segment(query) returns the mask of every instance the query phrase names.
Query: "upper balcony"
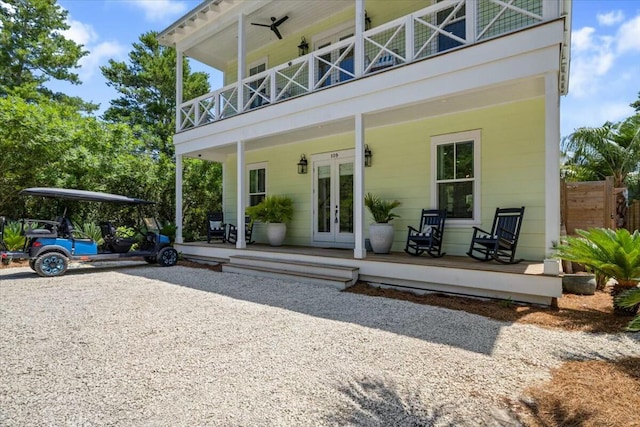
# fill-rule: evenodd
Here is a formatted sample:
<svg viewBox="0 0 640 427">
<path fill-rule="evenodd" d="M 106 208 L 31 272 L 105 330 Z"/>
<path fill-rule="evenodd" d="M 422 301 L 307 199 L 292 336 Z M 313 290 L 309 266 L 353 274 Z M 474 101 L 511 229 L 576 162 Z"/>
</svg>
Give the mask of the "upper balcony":
<svg viewBox="0 0 640 427">
<path fill-rule="evenodd" d="M 193 11 L 196 15 L 187 15 L 160 35 L 161 43 L 175 46 L 179 51 L 226 72 L 225 80 L 236 79 L 218 90 L 178 104 L 176 132 L 180 132 L 266 107 L 296 97 L 303 96 L 335 86 L 436 56 L 455 49 L 460 49 L 568 15 L 570 8 L 570 0 L 444 0 L 368 29 L 369 16 L 365 13 L 359 26 L 357 20 L 358 10 L 362 10 L 361 0 L 298 2 L 257 1 L 250 2 L 255 10 L 233 10 L 233 1 L 224 12 L 219 9 L 226 0 L 214 0 Z M 327 3 L 339 12 L 350 14 L 351 26 L 343 25 L 342 37 L 325 46 L 314 43 L 316 50 L 298 57 L 294 56 L 280 64 L 245 78 L 235 79 L 233 64 L 241 77 L 246 66 L 247 58 L 258 46 L 253 35 L 257 29 L 268 32 L 269 28 L 249 27 L 242 20 L 254 22 L 254 16 L 313 16 L 327 11 Z M 217 40 L 217 46 L 226 44 L 226 55 L 233 51 L 233 58 L 207 56 L 205 45 Z M 560 93 L 566 93 L 566 76 L 568 72 L 567 41 L 561 56 Z M 216 7 L 220 17 L 203 21 L 203 10 L 209 12 Z M 298 30 L 297 41 L 301 40 L 301 33 L 309 41 L 313 26 Z M 236 33 L 236 46 L 229 46 L 232 31 Z M 190 23 L 200 31 L 185 32 Z M 570 22 L 565 22 L 565 30 L 567 39 Z M 209 34 L 205 37 L 201 34 L 208 27 Z M 249 35 L 243 28 L 252 28 Z M 233 30 L 234 21 L 237 29 Z"/>
</svg>

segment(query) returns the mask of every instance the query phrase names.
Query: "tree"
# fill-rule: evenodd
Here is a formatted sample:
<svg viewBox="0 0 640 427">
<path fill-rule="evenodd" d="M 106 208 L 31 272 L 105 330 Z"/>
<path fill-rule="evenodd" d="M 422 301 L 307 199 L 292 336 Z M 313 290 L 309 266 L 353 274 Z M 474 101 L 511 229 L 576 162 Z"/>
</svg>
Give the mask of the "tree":
<svg viewBox="0 0 640 427">
<path fill-rule="evenodd" d="M 105 112 L 103 118 L 110 122 L 128 123 L 132 127 L 139 126 L 145 134 L 143 138 L 148 141 L 148 149 L 173 156 L 172 138 L 175 130 L 175 110 L 176 54 L 175 49 L 159 45 L 156 32 L 148 32 L 141 35 L 138 43 L 133 43 L 133 51 L 129 53 L 130 64 L 110 60 L 108 66 L 101 67 L 101 71 L 107 80 L 107 84 L 117 90 L 122 96 L 110 102 L 111 106 Z M 202 95 L 210 91 L 207 74 L 201 72 L 191 73 L 186 57 L 183 62 L 184 96 L 188 99 Z"/>
<path fill-rule="evenodd" d="M 637 113 L 640 113 L 640 91 L 638 94 L 638 100 L 629 105 L 632 106 L 630 107 L 634 108 Z"/>
<path fill-rule="evenodd" d="M 79 76 L 71 70 L 79 67 L 77 62 L 88 53 L 72 40 L 65 38 L 62 32 L 69 28 L 66 20 L 68 12 L 63 9 L 53 0 L 0 0 L 0 96 L 15 95 L 30 101 L 40 98 L 65 102 L 87 111 L 93 111 L 97 106 L 60 93 L 54 93 L 43 85 L 51 79 L 67 81 L 73 84 L 80 84 Z"/>
<path fill-rule="evenodd" d="M 606 122 L 602 127 L 596 128 L 584 127 L 580 128 L 563 140 L 563 150 L 571 153 L 566 165 L 573 171 L 583 169 L 580 173 L 602 179 L 608 176 L 613 176 L 615 187 L 623 187 L 629 173 L 640 170 L 640 115 L 636 115 L 618 123 Z"/>
<path fill-rule="evenodd" d="M 176 81 L 176 49 L 159 45 L 155 31 L 140 35 L 139 43 L 134 43 L 132 51 L 129 55 L 129 64 L 110 60 L 108 66 L 100 67 L 110 86 L 114 87 L 122 96 L 112 101 L 103 118 L 109 122 L 126 123 L 136 130 L 136 135 L 145 141 L 145 150 L 156 159 L 158 192 L 159 212 L 162 219 L 174 218 L 175 173 L 174 154 L 172 138 L 175 131 Z M 222 172 L 220 164 L 208 162 L 197 159 L 184 159 L 183 187 L 184 191 L 183 234 L 186 239 L 196 239 L 204 230 L 207 212 L 220 209 L 222 194 L 221 188 Z M 185 57 L 183 61 L 183 91 L 185 99 L 191 99 L 210 92 L 207 74 L 200 72 L 192 73 Z"/>
</svg>

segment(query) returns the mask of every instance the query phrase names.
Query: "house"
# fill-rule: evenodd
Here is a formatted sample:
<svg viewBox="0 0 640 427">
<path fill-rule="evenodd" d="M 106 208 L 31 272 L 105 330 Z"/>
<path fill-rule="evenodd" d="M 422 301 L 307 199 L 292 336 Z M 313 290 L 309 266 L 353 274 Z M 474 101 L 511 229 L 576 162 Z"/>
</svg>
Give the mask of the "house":
<svg viewBox="0 0 640 427">
<path fill-rule="evenodd" d="M 382 283 L 546 303 L 561 294 L 560 279 L 552 276 L 519 274 L 518 278 L 499 276 L 499 267 L 487 272 L 486 265 L 469 259 L 467 267 L 405 264 L 406 254 L 377 262 L 366 251 L 367 225 L 372 221 L 362 202 L 367 191 L 402 203 L 396 218 L 393 251 L 403 251 L 409 225 L 417 225 L 422 207 L 448 210 L 444 248 L 448 255 L 466 256 L 474 225 L 489 229 L 496 207 L 527 207 L 517 254 L 532 263 L 542 263 L 560 236 L 559 99 L 567 92 L 569 71 L 571 0 L 289 0 L 206 0 L 158 35 L 160 43 L 177 48 L 177 126 L 174 138 L 177 167 L 176 213 L 178 249 L 187 255 L 223 258 L 249 254 L 280 260 L 324 262 L 322 258 L 308 248 L 343 248 L 331 263 L 359 267 L 361 277 Z M 243 224 L 245 208 L 272 194 L 285 194 L 294 199 L 295 216 L 287 231 L 287 251 L 275 252 L 264 246 L 249 252 L 241 233 L 234 246 L 182 243 L 182 160 L 185 156 L 223 163 L 223 211 L 228 222 Z M 224 73 L 224 86 L 196 99 L 182 99 L 182 57 L 187 56 Z M 257 224 L 254 239 L 264 241 L 262 224 Z"/>
</svg>

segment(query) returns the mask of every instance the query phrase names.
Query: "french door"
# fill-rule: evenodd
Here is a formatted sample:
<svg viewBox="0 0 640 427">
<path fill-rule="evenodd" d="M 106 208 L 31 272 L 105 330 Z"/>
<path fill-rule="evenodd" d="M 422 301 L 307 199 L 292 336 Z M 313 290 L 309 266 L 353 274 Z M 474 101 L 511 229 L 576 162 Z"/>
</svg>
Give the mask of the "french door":
<svg viewBox="0 0 640 427">
<path fill-rule="evenodd" d="M 346 150 L 312 156 L 313 172 L 313 242 L 321 245 L 353 248 L 354 240 L 353 174 L 354 166 L 354 150 Z"/>
</svg>

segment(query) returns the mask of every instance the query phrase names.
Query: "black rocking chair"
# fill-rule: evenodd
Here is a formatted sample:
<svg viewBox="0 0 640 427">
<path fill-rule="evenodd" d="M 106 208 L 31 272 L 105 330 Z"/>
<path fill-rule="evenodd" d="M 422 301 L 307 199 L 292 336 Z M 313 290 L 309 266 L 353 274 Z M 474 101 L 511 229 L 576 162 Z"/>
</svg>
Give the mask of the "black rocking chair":
<svg viewBox="0 0 640 427">
<path fill-rule="evenodd" d="M 493 260 L 505 264 L 513 264 L 521 262 L 524 259 L 515 259 L 515 254 L 525 208 L 497 208 L 493 222 L 492 228 L 490 232 L 473 226 L 474 231 L 468 255 L 473 258 L 480 261 L 488 261 Z"/>
<path fill-rule="evenodd" d="M 250 216 L 245 216 L 245 238 L 246 244 L 251 244 L 255 242 L 252 239 L 252 232 L 253 224 L 251 220 Z M 237 228 L 234 224 L 229 224 L 229 228 L 228 232 L 227 241 L 230 243 L 235 244 L 237 240 L 238 232 Z"/>
<path fill-rule="evenodd" d="M 418 256 L 426 252 L 432 257 L 436 258 L 444 256 L 446 253 L 441 252 L 443 239 L 445 221 L 446 217 L 446 210 L 434 210 L 423 209 L 421 216 L 420 225 L 418 229 L 408 226 L 408 233 L 405 252 L 414 256 Z"/>
<path fill-rule="evenodd" d="M 220 240 L 224 243 L 226 240 L 226 225 L 224 222 L 224 218 L 223 213 L 219 212 L 216 212 L 207 214 L 207 243 L 209 243 L 213 240 Z"/>
</svg>

